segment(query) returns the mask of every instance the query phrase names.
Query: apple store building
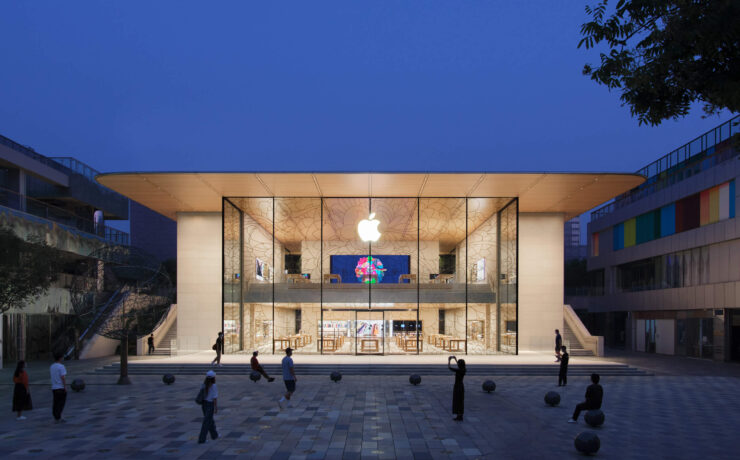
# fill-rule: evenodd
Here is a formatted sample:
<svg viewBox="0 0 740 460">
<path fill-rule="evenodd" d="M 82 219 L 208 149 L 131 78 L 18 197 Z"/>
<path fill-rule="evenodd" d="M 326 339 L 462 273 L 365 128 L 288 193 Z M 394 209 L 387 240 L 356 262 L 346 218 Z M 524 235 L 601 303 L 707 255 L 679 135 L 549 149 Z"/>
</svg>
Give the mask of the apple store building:
<svg viewBox="0 0 740 460">
<path fill-rule="evenodd" d="M 553 330 L 563 325 L 563 222 L 643 182 L 643 177 L 630 174 L 364 173 L 117 173 L 98 176 L 99 182 L 177 221 L 177 341 L 180 351 L 210 350 L 218 331 L 224 332 L 226 353 L 281 353 L 290 346 L 296 354 L 363 355 L 431 354 L 505 354 L 553 349 Z"/>
</svg>

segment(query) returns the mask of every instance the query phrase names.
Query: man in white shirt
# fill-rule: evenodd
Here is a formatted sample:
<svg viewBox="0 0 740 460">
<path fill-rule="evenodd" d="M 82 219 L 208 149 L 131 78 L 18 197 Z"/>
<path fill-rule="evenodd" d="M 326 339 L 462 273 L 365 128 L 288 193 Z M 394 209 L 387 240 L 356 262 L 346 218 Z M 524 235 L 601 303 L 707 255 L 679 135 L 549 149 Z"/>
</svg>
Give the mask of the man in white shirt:
<svg viewBox="0 0 740 460">
<path fill-rule="evenodd" d="M 61 362 L 63 358 L 63 354 L 57 351 L 54 355 L 55 362 L 50 366 L 51 387 L 53 395 L 53 401 L 52 412 L 56 423 L 62 423 L 66 422 L 62 417 L 62 412 L 65 406 L 67 394 L 66 391 L 66 368 Z"/>
<path fill-rule="evenodd" d="M 280 408 L 282 409 L 284 404 L 291 399 L 291 395 L 295 392 L 297 378 L 295 372 L 292 357 L 292 350 L 290 347 L 285 350 L 286 355 L 282 360 L 282 367 L 283 379 L 287 390 L 285 394 L 278 402 Z"/>
</svg>

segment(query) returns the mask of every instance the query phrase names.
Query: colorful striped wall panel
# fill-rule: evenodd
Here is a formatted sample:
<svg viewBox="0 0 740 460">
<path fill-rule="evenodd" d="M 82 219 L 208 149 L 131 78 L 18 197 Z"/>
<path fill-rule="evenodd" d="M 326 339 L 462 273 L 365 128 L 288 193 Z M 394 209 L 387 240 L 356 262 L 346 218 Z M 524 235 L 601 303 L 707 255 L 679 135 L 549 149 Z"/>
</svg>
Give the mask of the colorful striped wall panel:
<svg viewBox="0 0 740 460">
<path fill-rule="evenodd" d="M 735 181 L 733 180 L 684 198 L 678 201 L 628 220 L 613 227 L 613 250 L 617 250 L 643 243 L 659 238 L 686 231 L 735 217 Z"/>
</svg>

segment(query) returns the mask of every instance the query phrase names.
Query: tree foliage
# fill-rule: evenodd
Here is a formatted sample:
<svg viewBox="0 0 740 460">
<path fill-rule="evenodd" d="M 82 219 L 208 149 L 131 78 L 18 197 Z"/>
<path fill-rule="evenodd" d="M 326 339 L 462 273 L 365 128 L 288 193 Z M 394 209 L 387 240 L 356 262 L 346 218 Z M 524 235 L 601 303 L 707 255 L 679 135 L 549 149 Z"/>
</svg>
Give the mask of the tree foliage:
<svg viewBox="0 0 740 460">
<path fill-rule="evenodd" d="M 27 302 L 45 294 L 50 286 L 58 277 L 62 262 L 60 252 L 49 246 L 40 238 L 33 238 L 27 241 L 16 235 L 8 226 L 0 226 L 0 314 L 13 308 L 18 309 L 24 308 Z"/>
<path fill-rule="evenodd" d="M 600 53 L 600 65 L 596 67 L 586 64 L 582 72 L 598 83 L 621 91 L 621 99 L 642 124 L 657 125 L 668 119 L 675 119 L 688 115 L 693 102 L 702 102 L 706 114 L 715 114 L 724 109 L 734 112 L 740 111 L 740 0 L 619 0 L 615 2 L 601 0 L 595 5 L 584 8 L 591 20 L 582 25 L 579 47 L 594 48 L 598 45 L 606 45 L 609 51 Z"/>
</svg>

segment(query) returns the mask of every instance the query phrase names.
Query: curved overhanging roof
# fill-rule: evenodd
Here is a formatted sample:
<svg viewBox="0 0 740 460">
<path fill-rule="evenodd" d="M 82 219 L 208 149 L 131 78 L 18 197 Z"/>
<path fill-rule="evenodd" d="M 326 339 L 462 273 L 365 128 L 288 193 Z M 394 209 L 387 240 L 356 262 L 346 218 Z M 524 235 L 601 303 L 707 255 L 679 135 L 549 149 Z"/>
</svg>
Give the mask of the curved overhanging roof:
<svg viewBox="0 0 740 460">
<path fill-rule="evenodd" d="M 332 173 L 202 172 L 133 172 L 102 174 L 96 177 L 99 183 L 164 215 L 176 219 L 177 212 L 222 212 L 222 197 L 474 197 L 519 197 L 519 212 L 548 212 L 563 213 L 568 217 L 575 216 L 643 183 L 645 177 L 635 174 L 597 173 L 361 173 Z"/>
</svg>

